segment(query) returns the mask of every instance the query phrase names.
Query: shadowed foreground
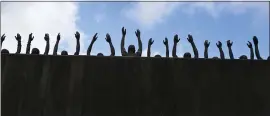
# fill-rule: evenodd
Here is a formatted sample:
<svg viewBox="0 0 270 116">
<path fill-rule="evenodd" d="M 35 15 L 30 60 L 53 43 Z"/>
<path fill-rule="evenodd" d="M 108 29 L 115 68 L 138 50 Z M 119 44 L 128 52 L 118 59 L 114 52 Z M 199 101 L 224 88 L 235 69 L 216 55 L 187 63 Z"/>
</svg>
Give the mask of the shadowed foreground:
<svg viewBox="0 0 270 116">
<path fill-rule="evenodd" d="M 270 61 L 256 60 L 251 61 L 245 60 L 215 60 L 193 59 L 157 58 L 121 57 L 101 57 L 79 56 L 17 55 L 6 55 L 2 54 L 1 58 L 2 116 L 270 116 Z"/>
</svg>

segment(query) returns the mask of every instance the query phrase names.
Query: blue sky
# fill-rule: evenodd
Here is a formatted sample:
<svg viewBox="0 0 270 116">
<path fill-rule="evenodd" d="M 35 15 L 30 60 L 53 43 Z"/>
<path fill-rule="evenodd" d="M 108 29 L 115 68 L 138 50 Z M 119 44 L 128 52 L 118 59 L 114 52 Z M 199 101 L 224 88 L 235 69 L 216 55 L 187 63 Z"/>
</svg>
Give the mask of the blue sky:
<svg viewBox="0 0 270 116">
<path fill-rule="evenodd" d="M 232 47 L 235 58 L 246 54 L 249 58 L 249 50 L 246 44 L 248 40 L 252 42 L 252 38 L 255 34 L 259 39 L 259 46 L 262 57 L 265 58 L 269 55 L 269 4 L 266 2 L 63 2 L 59 3 L 55 2 L 21 2 L 1 3 L 1 33 L 6 33 L 7 37 L 2 48 L 7 48 L 12 52 L 16 52 L 16 40 L 7 38 L 13 38 L 16 33 L 22 34 L 23 40 L 22 39 L 23 46 L 22 50 L 25 49 L 26 42 L 29 33 L 33 32 L 36 39 L 32 42 L 32 47 L 38 47 L 42 52 L 46 46 L 43 37 L 45 32 L 50 33 L 51 38 L 55 38 L 59 31 L 63 37 L 60 42 L 59 51 L 68 50 L 72 55 L 75 50 L 75 45 L 74 34 L 76 30 L 80 31 L 82 35 L 81 44 L 81 54 L 85 54 L 93 35 L 98 32 L 98 38 L 93 47 L 92 54 L 95 55 L 100 52 L 106 55 L 110 55 L 110 49 L 108 44 L 105 40 L 106 33 L 110 34 L 116 51 L 116 55 L 120 55 L 121 29 L 123 25 L 127 29 L 127 33 L 125 47 L 131 44 L 138 46 L 137 39 L 135 35 L 135 30 L 140 28 L 143 45 L 143 55 L 146 55 L 147 47 L 149 38 L 153 38 L 155 42 L 152 46 L 152 55 L 157 54 L 165 55 L 165 47 L 162 42 L 166 36 L 169 39 L 170 57 L 173 44 L 173 35 L 178 34 L 181 39 L 178 45 L 177 52 L 178 56 L 182 56 L 186 52 L 191 52 L 193 56 L 192 48 L 186 39 L 188 34 L 191 33 L 199 51 L 199 56 L 203 58 L 204 44 L 204 40 L 208 39 L 211 43 L 209 49 L 209 57 L 219 56 L 219 52 L 215 44 L 220 40 L 223 44 L 223 49 L 226 57 L 229 58 L 227 45 L 225 41 L 230 40 L 234 42 Z M 50 53 L 52 53 L 55 39 L 52 39 L 51 44 Z"/>
<path fill-rule="evenodd" d="M 178 34 L 181 39 L 178 45 L 177 54 L 182 56 L 183 53 L 188 52 L 192 52 L 191 46 L 186 39 L 187 36 L 190 32 L 193 36 L 201 57 L 203 57 L 204 46 L 203 42 L 207 39 L 211 42 L 209 49 L 209 56 L 219 56 L 219 53 L 215 43 L 220 40 L 223 44 L 223 50 L 228 58 L 228 49 L 225 41 L 230 40 L 234 42 L 232 49 L 233 49 L 235 57 L 239 57 L 241 55 L 245 55 L 249 56 L 249 50 L 246 45 L 247 41 L 252 41 L 252 36 L 256 35 L 259 39 L 260 50 L 263 57 L 268 56 L 269 52 L 269 12 L 264 11 L 256 6 L 248 6 L 250 3 L 245 2 L 240 4 L 248 7 L 236 8 L 230 3 L 224 3 L 220 2 L 216 3 L 210 2 L 197 3 L 193 2 L 185 3 L 181 2 L 173 3 L 155 3 L 157 8 L 151 9 L 154 11 L 142 11 L 152 8 L 151 3 L 148 5 L 142 5 L 148 3 L 142 2 L 143 3 L 135 2 L 81 2 L 79 5 L 79 15 L 80 19 L 76 22 L 83 31 L 89 36 L 81 43 L 85 45 L 83 49 L 87 49 L 87 48 L 95 32 L 99 33 L 99 37 L 93 47 L 93 53 L 103 52 L 109 55 L 109 46 L 104 39 L 106 33 L 110 33 L 112 37 L 112 40 L 116 50 L 116 54 L 120 56 L 121 27 L 123 26 L 127 29 L 126 46 L 133 44 L 137 47 L 137 40 L 134 32 L 136 29 L 140 29 L 142 33 L 143 48 L 146 52 L 148 39 L 152 37 L 155 41 L 152 47 L 152 53 L 158 53 L 164 55 L 165 53 L 165 47 L 162 42 L 166 35 L 169 40 L 170 52 L 172 47 L 174 34 Z M 144 16 L 157 14 L 161 12 L 162 15 L 157 18 L 145 17 Z M 267 4 L 257 3 L 258 6 L 262 5 L 268 8 Z M 166 9 L 169 11 L 159 11 Z M 213 6 L 217 6 L 221 6 L 213 8 Z M 162 8 L 164 7 L 171 7 L 169 8 Z M 141 20 L 148 20 L 146 21 L 139 21 Z"/>
</svg>

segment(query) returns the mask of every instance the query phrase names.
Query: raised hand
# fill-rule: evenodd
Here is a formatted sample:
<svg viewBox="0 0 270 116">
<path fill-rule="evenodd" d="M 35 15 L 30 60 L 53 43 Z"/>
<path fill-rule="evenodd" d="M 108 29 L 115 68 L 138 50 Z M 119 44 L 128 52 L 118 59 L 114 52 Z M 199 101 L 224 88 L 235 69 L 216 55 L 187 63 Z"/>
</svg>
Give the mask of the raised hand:
<svg viewBox="0 0 270 116">
<path fill-rule="evenodd" d="M 126 30 L 123 26 L 122 29 L 122 35 L 126 36 L 124 35 L 126 35 Z"/>
<path fill-rule="evenodd" d="M 258 45 L 258 38 L 255 36 L 253 36 L 253 41 L 255 45 Z"/>
<path fill-rule="evenodd" d="M 204 44 L 205 48 L 204 53 L 204 58 L 208 58 L 208 47 L 210 46 L 210 42 L 207 41 L 209 40 L 205 40 Z"/>
<path fill-rule="evenodd" d="M 139 37 L 140 39 L 140 30 L 138 28 L 136 32 L 135 30 L 135 33 L 138 39 Z"/>
<path fill-rule="evenodd" d="M 1 41 L 2 43 L 5 39 L 6 37 L 4 33 L 1 37 Z"/>
<path fill-rule="evenodd" d="M 252 45 L 253 44 L 249 41 L 248 41 L 247 45 L 249 48 L 253 48 Z"/>
<path fill-rule="evenodd" d="M 230 47 L 233 45 L 233 41 L 232 43 L 229 39 L 227 42 L 227 46 Z"/>
<path fill-rule="evenodd" d="M 99 33 L 95 33 L 95 35 L 94 35 L 92 40 L 94 43 L 97 39 L 98 37 L 97 34 Z"/>
<path fill-rule="evenodd" d="M 49 41 L 49 35 L 50 34 L 46 33 L 44 39 L 46 40 L 44 41 Z"/>
<path fill-rule="evenodd" d="M 151 37 L 148 42 L 148 45 L 150 46 L 154 43 L 154 39 L 153 41 Z"/>
<path fill-rule="evenodd" d="M 19 33 L 18 32 L 16 37 L 15 35 L 15 39 L 18 41 L 21 41 L 21 37 Z"/>
<path fill-rule="evenodd" d="M 191 43 L 193 43 L 193 39 L 192 35 L 188 34 L 188 36 L 187 40 Z"/>
<path fill-rule="evenodd" d="M 32 33 L 30 33 L 29 36 L 28 40 L 29 42 L 33 41 L 34 37 Z"/>
<path fill-rule="evenodd" d="M 77 31 L 75 34 L 75 37 L 78 41 L 80 38 L 80 33 Z"/>
<path fill-rule="evenodd" d="M 220 48 L 222 47 L 222 44 L 219 40 L 217 44 L 216 42 L 217 47 Z"/>
<path fill-rule="evenodd" d="M 107 32 L 105 40 L 109 43 L 111 43 L 111 38 L 109 34 Z"/>
<path fill-rule="evenodd" d="M 229 39 L 227 42 L 227 46 L 229 50 L 229 53 L 230 59 L 234 59 L 234 57 L 233 52 L 231 46 L 232 48 L 233 43 L 233 41 L 232 43 Z"/>
<path fill-rule="evenodd" d="M 95 35 L 94 35 L 90 44 L 87 50 L 87 55 L 91 55 L 91 51 L 94 43 L 97 39 L 98 38 L 97 35 L 99 33 L 95 33 Z M 106 34 L 106 36 L 107 36 L 107 35 Z M 106 39 L 106 38 L 105 37 L 105 39 Z"/>
<path fill-rule="evenodd" d="M 125 40 L 126 30 L 123 26 L 122 29 L 122 37 L 120 45 L 121 49 L 121 52 L 122 56 L 126 56 L 127 54 L 125 47 L 124 48 Z"/>
<path fill-rule="evenodd" d="M 164 45 L 168 45 L 168 40 L 166 36 L 164 41 L 163 39 L 163 41 Z"/>
<path fill-rule="evenodd" d="M 60 33 L 58 33 L 57 37 L 57 41 L 61 41 L 60 40 L 61 36 L 60 38 Z"/>
<path fill-rule="evenodd" d="M 33 41 L 34 37 L 32 33 L 30 33 L 29 36 L 26 50 L 26 54 L 30 54 L 30 51 L 31 41 Z"/>
<path fill-rule="evenodd" d="M 46 42 L 46 45 L 44 55 L 48 55 L 49 51 L 50 44 L 49 41 L 49 35 L 50 34 L 46 33 L 44 38 Z"/>
<path fill-rule="evenodd" d="M 253 36 L 253 40 L 255 48 L 255 54 L 257 58 L 257 59 L 262 60 L 263 59 L 260 55 L 258 43 L 258 38 L 255 36 Z"/>
<path fill-rule="evenodd" d="M 174 43 L 178 43 L 180 41 L 180 37 L 179 39 L 177 33 L 174 37 Z"/>
<path fill-rule="evenodd" d="M 205 40 L 204 45 L 207 49 L 210 45 L 210 41 L 209 43 L 208 40 Z"/>
</svg>

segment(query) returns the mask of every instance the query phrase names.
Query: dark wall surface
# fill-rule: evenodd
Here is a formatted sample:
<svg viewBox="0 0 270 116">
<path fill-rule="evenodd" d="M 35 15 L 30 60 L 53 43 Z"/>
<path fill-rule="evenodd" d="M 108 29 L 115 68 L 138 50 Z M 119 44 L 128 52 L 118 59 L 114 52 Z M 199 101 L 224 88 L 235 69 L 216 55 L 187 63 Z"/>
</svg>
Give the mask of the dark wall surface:
<svg viewBox="0 0 270 116">
<path fill-rule="evenodd" d="M 1 88 L 2 116 L 270 116 L 270 61 L 225 60 L 203 60 L 205 59 L 194 60 L 155 58 L 109 57 L 68 56 L 40 56 L 18 55 L 1 55 Z"/>
</svg>

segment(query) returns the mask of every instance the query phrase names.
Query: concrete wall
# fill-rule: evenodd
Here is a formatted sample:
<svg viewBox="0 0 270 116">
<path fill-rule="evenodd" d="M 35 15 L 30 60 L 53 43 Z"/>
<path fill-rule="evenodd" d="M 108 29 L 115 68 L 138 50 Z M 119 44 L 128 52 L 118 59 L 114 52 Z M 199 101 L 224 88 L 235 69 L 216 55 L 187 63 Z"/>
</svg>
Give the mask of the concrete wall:
<svg viewBox="0 0 270 116">
<path fill-rule="evenodd" d="M 69 56 L 40 56 L 18 55 L 2 55 L 1 62 L 1 72 L 2 116 L 270 116 L 270 61 L 223 60 L 192 60 L 157 58 L 138 58 L 116 57 L 105 57 Z"/>
</svg>

